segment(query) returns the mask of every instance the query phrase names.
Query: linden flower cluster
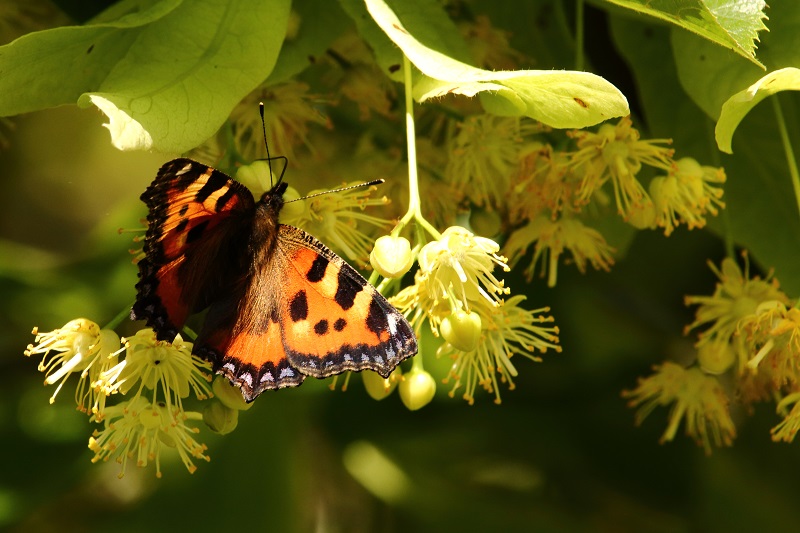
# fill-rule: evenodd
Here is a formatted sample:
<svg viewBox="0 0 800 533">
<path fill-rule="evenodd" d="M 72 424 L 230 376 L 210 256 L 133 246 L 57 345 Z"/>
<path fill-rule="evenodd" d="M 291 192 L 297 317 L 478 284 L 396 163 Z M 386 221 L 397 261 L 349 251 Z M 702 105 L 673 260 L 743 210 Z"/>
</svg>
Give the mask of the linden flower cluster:
<svg viewBox="0 0 800 533">
<path fill-rule="evenodd" d="M 564 259 L 571 259 L 582 273 L 588 265 L 599 270 L 609 270 L 613 263 L 613 249 L 598 230 L 588 223 L 613 202 L 617 213 L 627 223 L 638 229 L 663 228 L 665 235 L 670 235 L 678 225 L 685 224 L 690 229 L 704 227 L 707 215 L 716 215 L 724 205 L 720 185 L 726 181 L 723 169 L 703 166 L 691 158 L 673 159 L 674 150 L 665 146 L 670 141 L 661 139 L 643 140 L 628 116 L 613 124 L 604 124 L 595 132 L 584 130 L 569 131 L 566 135 L 574 140 L 575 150 L 556 151 L 548 141 L 548 132 L 519 119 L 476 115 L 464 120 L 451 136 L 449 143 L 449 162 L 444 173 L 459 200 L 497 212 L 511 230 L 502 250 L 514 266 L 532 249 L 532 259 L 525 271 L 530 279 L 539 263 L 550 287 L 556 284 L 558 263 Z M 646 187 L 640 175 L 646 166 L 657 174 Z"/>
<path fill-rule="evenodd" d="M 157 340 L 150 328 L 139 330 L 133 337 L 121 340 L 113 330 L 103 329 L 89 319 L 81 318 L 69 322 L 61 328 L 43 334 L 34 328 L 35 342 L 25 349 L 25 356 L 42 356 L 38 369 L 46 374 L 45 385 L 58 385 L 49 401 L 53 403 L 65 383 L 74 375 L 77 380 L 75 399 L 79 411 L 90 415 L 90 421 L 102 425 L 89 439 L 89 447 L 94 453 L 93 462 L 113 460 L 121 464 L 120 478 L 124 475 L 130 460 L 141 468 L 155 462 L 156 475 L 161 478 L 161 453 L 166 449 L 175 449 L 180 459 L 190 472 L 195 472 L 194 459 L 210 460 L 205 454 L 206 446 L 194 440 L 199 429 L 187 423 L 204 419 L 201 413 L 186 410 L 182 401 L 191 395 L 200 400 L 210 397 L 208 364 L 191 354 L 192 344 L 183 341 L 179 334 L 172 343 Z M 109 405 L 107 400 L 114 395 L 125 396 L 124 400 Z"/>
<path fill-rule="evenodd" d="M 641 422 L 655 407 L 671 405 L 668 427 L 661 441 L 672 441 L 682 421 L 686 423 L 685 431 L 710 453 L 712 444 L 717 446 L 730 445 L 737 434 L 730 412 L 730 403 L 735 401 L 748 408 L 758 401 L 777 401 L 777 413 L 784 419 L 771 430 L 773 441 L 792 441 L 800 426 L 800 311 L 795 302 L 780 290 L 777 280 L 771 277 L 750 276 L 749 263 L 745 254 L 745 269 L 741 269 L 732 258 L 724 259 L 720 267 L 709 264 L 719 280 L 712 296 L 686 296 L 686 305 L 697 305 L 696 319 L 685 331 L 703 328 L 698 334 L 694 366 L 687 368 L 669 361 L 654 367 L 654 375 L 640 379 L 636 389 L 623 392 L 631 407 L 638 407 L 637 422 Z M 733 389 L 722 384 L 733 382 Z"/>
<path fill-rule="evenodd" d="M 463 227 L 453 226 L 444 231 L 437 239 L 422 246 L 418 255 L 419 268 L 416 273 L 414 285 L 405 288 L 389 300 L 408 317 L 417 332 L 422 321 L 427 320 L 434 334 L 443 336 L 445 343 L 438 349 L 438 355 L 450 357 L 453 361 L 449 376 L 444 381 L 454 380 L 450 396 L 463 387 L 463 398 L 473 404 L 475 391 L 478 385 L 495 396 L 495 402 L 500 403 L 500 383 L 506 383 L 512 390 L 517 371 L 511 359 L 516 353 L 535 361 L 541 360 L 534 353 L 553 349 L 558 351 L 558 328 L 551 325 L 553 317 L 540 315 L 549 312 L 549 308 L 526 310 L 519 306 L 525 296 L 506 297 L 510 291 L 493 273 L 496 267 L 508 272 L 507 260 L 498 254 L 499 245 L 492 240 L 475 235 Z"/>
</svg>

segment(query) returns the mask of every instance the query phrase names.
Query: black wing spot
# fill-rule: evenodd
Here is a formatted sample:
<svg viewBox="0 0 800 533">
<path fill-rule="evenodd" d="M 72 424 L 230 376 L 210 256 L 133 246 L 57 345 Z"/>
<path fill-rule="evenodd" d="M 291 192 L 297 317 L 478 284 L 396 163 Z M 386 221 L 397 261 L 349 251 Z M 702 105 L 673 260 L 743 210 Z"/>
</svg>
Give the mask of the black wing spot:
<svg viewBox="0 0 800 533">
<path fill-rule="evenodd" d="M 179 211 L 179 215 L 182 217 L 185 216 L 188 211 L 189 206 L 188 204 L 184 204 Z"/>
<path fill-rule="evenodd" d="M 341 332 L 346 326 L 347 322 L 344 318 L 340 318 L 335 321 L 333 326 L 334 328 L 337 332 Z"/>
<path fill-rule="evenodd" d="M 318 255 L 314 260 L 307 274 L 306 275 L 306 279 L 310 282 L 315 283 L 320 281 L 324 278 L 325 272 L 329 263 L 329 260 L 321 255 Z"/>
<path fill-rule="evenodd" d="M 314 325 L 314 330 L 317 335 L 321 336 L 327 333 L 329 328 L 329 324 L 327 320 L 323 319 L 318 322 Z"/>
<path fill-rule="evenodd" d="M 189 244 L 199 240 L 208 225 L 209 221 L 207 220 L 198 224 L 193 227 L 187 232 L 186 243 Z M 178 226 L 180 226 L 184 221 L 188 221 L 188 219 L 184 219 Z"/>
<path fill-rule="evenodd" d="M 295 322 L 306 319 L 308 315 L 308 303 L 306 294 L 304 290 L 300 290 L 292 298 L 290 304 L 290 316 L 292 321 Z"/>
<path fill-rule="evenodd" d="M 344 265 L 338 275 L 337 283 L 338 282 L 337 290 L 334 299 L 339 306 L 344 310 L 348 310 L 354 305 L 354 301 L 359 292 L 363 289 L 363 284 L 361 284 L 346 275 Z"/>
<path fill-rule="evenodd" d="M 380 305 L 377 300 L 373 299 L 370 303 L 369 310 L 366 320 L 366 324 L 369 330 L 378 335 L 388 330 L 388 322 L 385 310 Z"/>
</svg>

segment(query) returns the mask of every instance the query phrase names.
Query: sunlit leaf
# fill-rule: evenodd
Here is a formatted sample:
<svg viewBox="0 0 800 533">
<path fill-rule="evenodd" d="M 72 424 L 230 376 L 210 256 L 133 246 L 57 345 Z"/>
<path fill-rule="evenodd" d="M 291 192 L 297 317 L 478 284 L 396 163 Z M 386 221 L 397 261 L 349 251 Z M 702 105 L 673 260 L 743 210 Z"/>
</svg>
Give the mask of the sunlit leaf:
<svg viewBox="0 0 800 533">
<path fill-rule="evenodd" d="M 612 118 L 628 114 L 627 101 L 619 90 L 603 78 L 590 73 L 567 71 L 489 71 L 476 68 L 448 56 L 423 44 L 405 28 L 395 13 L 381 0 L 367 0 L 367 7 L 373 18 L 394 43 L 399 46 L 411 62 L 428 78 L 416 83 L 413 96 L 419 101 L 450 94 L 473 96 L 481 92 L 482 100 L 488 111 L 500 114 L 528 116 L 556 128 L 581 128 Z"/>
<path fill-rule="evenodd" d="M 83 106 L 96 105 L 109 116 L 113 144 L 121 149 L 153 149 L 166 152 L 181 152 L 198 145 L 212 135 L 226 119 L 234 105 L 266 78 L 274 65 L 285 33 L 289 9 L 289 1 L 276 0 L 254 3 L 243 0 L 231 1 L 182 2 L 173 0 L 156 3 L 140 12 L 125 14 L 114 20 L 78 27 L 57 28 L 27 35 L 0 49 L 0 115 L 7 116 L 58 105 L 78 103 Z"/>
<path fill-rule="evenodd" d="M 764 10 L 767 3 L 763 0 L 743 0 L 732 2 L 728 0 L 606 0 L 609 2 L 674 24 L 737 53 L 763 68 L 762 64 L 755 58 L 756 42 L 759 38 L 758 32 L 766 29 L 763 21 L 766 17 Z"/>
</svg>

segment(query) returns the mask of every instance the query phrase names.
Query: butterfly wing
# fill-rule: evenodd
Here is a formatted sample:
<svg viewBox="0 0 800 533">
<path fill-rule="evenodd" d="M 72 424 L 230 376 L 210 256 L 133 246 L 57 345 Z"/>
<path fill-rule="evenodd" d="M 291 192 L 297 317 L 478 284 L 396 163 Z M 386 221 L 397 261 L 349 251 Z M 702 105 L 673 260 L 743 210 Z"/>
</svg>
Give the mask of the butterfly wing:
<svg viewBox="0 0 800 533">
<path fill-rule="evenodd" d="M 246 288 L 211 307 L 195 346 L 198 354 L 214 363 L 215 368 L 241 389 L 246 400 L 251 401 L 265 390 L 299 385 L 307 375 L 322 378 L 346 371 L 374 370 L 386 378 L 399 363 L 417 352 L 416 339 L 406 319 L 353 268 L 312 236 L 294 226 L 278 225 L 275 248 L 259 260 Z"/>
<path fill-rule="evenodd" d="M 280 316 L 285 350 L 288 361 L 303 374 L 321 378 L 347 371 L 370 369 L 387 378 L 399 363 L 417 353 L 416 339 L 408 322 L 388 301 L 353 268 L 314 237 L 295 227 L 280 225 L 278 242 L 279 256 L 285 263 L 282 269 L 283 281 L 283 298 Z"/>
<path fill-rule="evenodd" d="M 176 159 L 164 165 L 153 182 L 141 196 L 149 209 L 148 226 L 144 247 L 145 258 L 138 263 L 140 279 L 136 286 L 138 293 L 131 314 L 133 320 L 146 320 L 161 339 L 172 340 L 182 327 L 190 314 L 203 309 L 244 283 L 243 274 L 247 269 L 246 244 L 255 204 L 252 195 L 246 188 L 223 173 L 189 159 Z"/>
</svg>

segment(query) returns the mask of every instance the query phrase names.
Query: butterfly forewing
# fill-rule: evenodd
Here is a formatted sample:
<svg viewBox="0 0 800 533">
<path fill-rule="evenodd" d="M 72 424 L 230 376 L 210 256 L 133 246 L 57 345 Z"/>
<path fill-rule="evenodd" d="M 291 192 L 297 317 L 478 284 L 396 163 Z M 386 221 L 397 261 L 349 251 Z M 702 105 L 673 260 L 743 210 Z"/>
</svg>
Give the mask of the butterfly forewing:
<svg viewBox="0 0 800 533">
<path fill-rule="evenodd" d="M 154 181 L 142 195 L 142 199 L 150 209 L 144 248 L 145 257 L 138 263 L 140 280 L 137 284 L 138 294 L 131 314 L 133 319 L 145 319 L 161 339 L 172 340 L 190 314 L 200 310 L 229 290 L 231 285 L 241 282 L 236 273 L 241 270 L 247 230 L 243 225 L 254 208 L 254 200 L 247 189 L 220 172 L 188 159 L 177 159 L 163 165 Z"/>
</svg>

